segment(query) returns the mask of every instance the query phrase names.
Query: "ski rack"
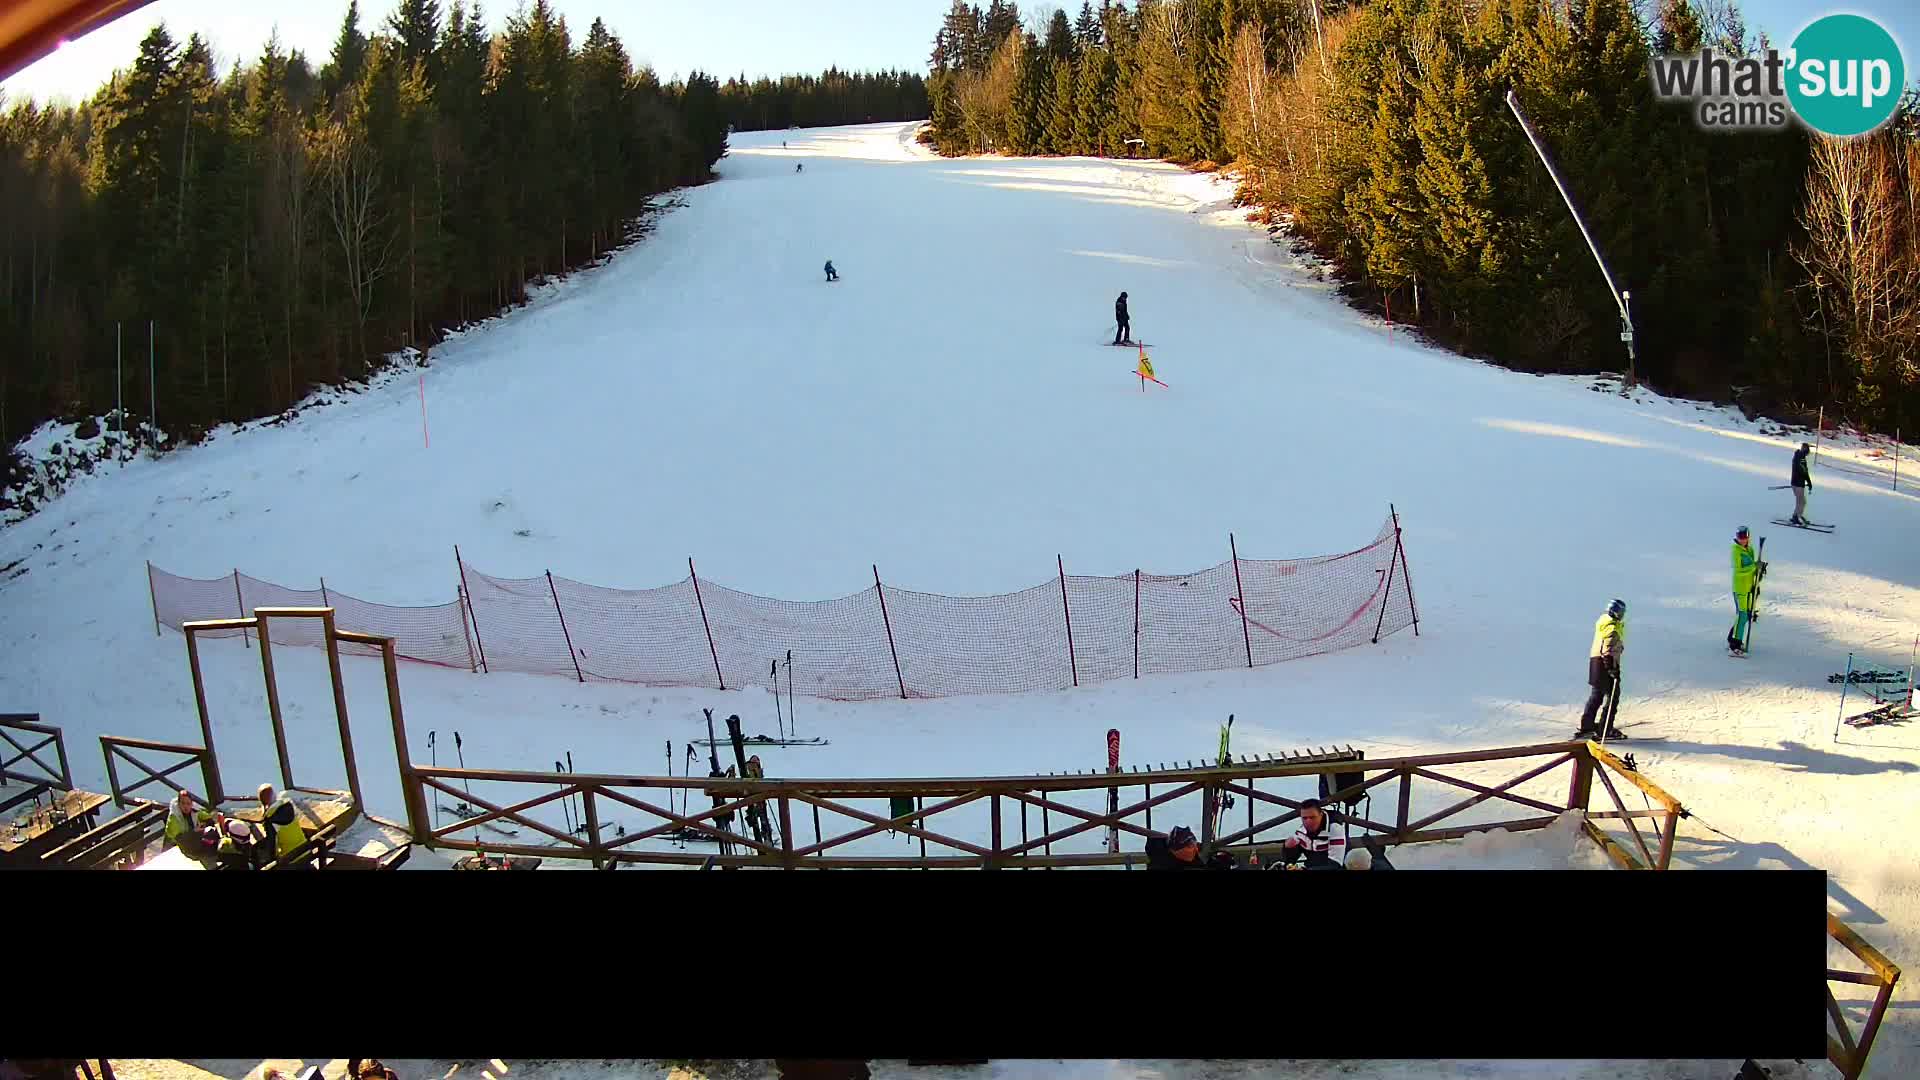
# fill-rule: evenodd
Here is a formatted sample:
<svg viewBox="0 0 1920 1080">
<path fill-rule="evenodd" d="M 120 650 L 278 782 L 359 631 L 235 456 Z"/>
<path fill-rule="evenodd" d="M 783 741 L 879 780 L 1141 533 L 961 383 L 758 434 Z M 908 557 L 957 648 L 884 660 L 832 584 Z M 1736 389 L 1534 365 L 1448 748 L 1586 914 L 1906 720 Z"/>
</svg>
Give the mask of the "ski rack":
<svg viewBox="0 0 1920 1080">
<path fill-rule="evenodd" d="M 1310 764 L 1364 760 L 1365 752 L 1348 746 L 1332 748 L 1317 747 L 1313 750 L 1290 750 L 1276 754 L 1233 756 L 1231 763 L 1223 763 L 1217 759 L 1204 759 L 1159 763 L 1143 767 L 1136 764 L 1126 771 L 1130 773 L 1149 772 L 1175 772 L 1183 770 L 1204 769 L 1261 764 Z M 1086 769 L 1049 772 L 1047 776 L 1065 776 L 1105 774 L 1107 770 Z"/>
<path fill-rule="evenodd" d="M 1905 722 L 1920 714 L 1915 705 L 1914 680 L 1914 657 L 1910 653 L 1910 664 L 1902 684 L 1897 670 L 1866 669 L 1856 672 L 1853 663 L 1853 654 L 1849 652 L 1846 672 L 1829 677 L 1829 681 L 1841 683 L 1841 695 L 1834 736 L 1837 742 L 1841 725 L 1858 729 L 1884 724 Z M 1865 695 L 1874 704 L 1869 710 L 1850 717 L 1846 715 L 1846 699 L 1850 690 Z M 1920 651 L 1920 638 L 1916 638 L 1915 648 Z"/>
</svg>

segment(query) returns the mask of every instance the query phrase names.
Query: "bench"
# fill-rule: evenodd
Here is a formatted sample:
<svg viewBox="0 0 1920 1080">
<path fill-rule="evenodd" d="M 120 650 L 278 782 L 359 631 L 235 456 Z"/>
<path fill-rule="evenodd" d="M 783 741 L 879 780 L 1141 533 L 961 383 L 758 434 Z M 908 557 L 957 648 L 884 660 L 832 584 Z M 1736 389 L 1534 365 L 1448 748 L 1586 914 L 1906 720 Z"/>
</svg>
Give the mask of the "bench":
<svg viewBox="0 0 1920 1080">
<path fill-rule="evenodd" d="M 138 853 L 161 834 L 167 813 L 167 807 L 156 803 L 142 803 L 127 812 L 44 853 L 39 858 L 38 866 L 48 869 L 99 869 L 111 867 L 117 859 L 130 853 Z"/>
</svg>

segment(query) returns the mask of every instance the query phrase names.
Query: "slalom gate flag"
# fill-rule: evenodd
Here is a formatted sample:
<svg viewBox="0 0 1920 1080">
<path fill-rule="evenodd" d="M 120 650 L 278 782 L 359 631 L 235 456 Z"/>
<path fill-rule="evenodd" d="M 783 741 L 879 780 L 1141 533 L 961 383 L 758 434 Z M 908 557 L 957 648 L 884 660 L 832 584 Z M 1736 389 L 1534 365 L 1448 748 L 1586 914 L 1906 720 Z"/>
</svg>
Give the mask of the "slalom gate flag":
<svg viewBox="0 0 1920 1080">
<path fill-rule="evenodd" d="M 1163 387 L 1168 386 L 1156 377 L 1151 361 L 1142 347 L 1139 354 L 1138 365 L 1135 373 L 1141 381 L 1141 387 L 1144 392 L 1145 381 L 1152 381 Z"/>
</svg>

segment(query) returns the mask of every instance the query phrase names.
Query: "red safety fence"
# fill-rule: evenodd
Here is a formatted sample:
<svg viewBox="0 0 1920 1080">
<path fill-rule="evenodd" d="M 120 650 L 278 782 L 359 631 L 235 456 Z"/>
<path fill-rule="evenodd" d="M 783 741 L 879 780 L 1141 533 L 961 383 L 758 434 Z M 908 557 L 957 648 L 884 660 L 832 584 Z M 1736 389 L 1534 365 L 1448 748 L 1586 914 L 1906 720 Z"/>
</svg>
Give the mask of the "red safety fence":
<svg viewBox="0 0 1920 1080">
<path fill-rule="evenodd" d="M 389 607 L 328 590 L 292 590 L 240 574 L 210 580 L 181 578 L 149 566 L 157 626 L 239 616 L 259 606 L 333 606 L 339 628 L 395 638 L 400 656 L 429 663 L 661 686 L 736 688 L 769 684 L 772 659 L 793 652 L 793 688 L 840 700 L 1048 690 L 1119 678 L 1264 665 L 1375 641 L 1418 622 L 1397 520 L 1390 516 L 1372 543 L 1346 554 L 1290 560 L 1239 559 L 1184 575 L 1131 574 L 1109 577 L 1069 575 L 1059 563 L 1054 578 L 1016 593 L 961 598 L 902 589 L 881 583 L 839 599 L 800 603 L 743 593 L 695 576 L 645 591 L 608 589 L 549 574 L 525 579 L 496 578 L 461 562 L 462 600 L 430 607 Z M 316 626 L 290 620 L 272 624 L 275 644 L 318 644 Z"/>
</svg>

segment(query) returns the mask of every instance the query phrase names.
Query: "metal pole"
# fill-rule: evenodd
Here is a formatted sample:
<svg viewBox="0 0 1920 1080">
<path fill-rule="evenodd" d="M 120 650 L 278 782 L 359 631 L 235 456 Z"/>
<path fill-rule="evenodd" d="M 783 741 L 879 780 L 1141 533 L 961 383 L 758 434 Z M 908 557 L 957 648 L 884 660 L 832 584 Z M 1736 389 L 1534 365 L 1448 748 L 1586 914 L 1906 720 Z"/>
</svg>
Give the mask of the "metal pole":
<svg viewBox="0 0 1920 1080">
<path fill-rule="evenodd" d="M 1396 550 L 1399 559 L 1401 574 L 1409 599 L 1409 606 L 1415 634 L 1419 636 L 1418 618 L 1410 576 L 1410 571 L 1405 557 L 1400 525 L 1394 504 L 1390 503 L 1390 515 L 1394 523 L 1396 542 Z"/>
<path fill-rule="evenodd" d="M 1059 575 L 1069 650 L 1070 670 L 1073 686 L 1077 687 L 1077 657 L 1075 656 L 1071 623 L 1071 616 L 1064 574 L 1063 558 L 1057 554 L 1057 566 Z"/>
<path fill-rule="evenodd" d="M 1133 648 L 1133 677 L 1138 680 L 1139 674 L 1139 645 L 1140 571 L 1137 567 L 1134 577 L 1135 590 L 1134 603 Z"/>
<path fill-rule="evenodd" d="M 467 616 L 472 620 L 472 630 L 474 642 L 478 649 L 479 660 L 482 673 L 489 673 L 484 651 L 484 645 L 477 623 L 477 614 L 472 601 L 472 594 L 464 572 L 464 565 L 457 544 L 453 546 L 456 554 L 456 562 L 461 582 L 461 590 L 466 601 L 465 606 Z"/>
<path fill-rule="evenodd" d="M 118 424 L 121 437 L 121 452 L 116 455 L 120 460 L 125 460 L 125 443 L 127 436 L 123 398 L 124 382 L 122 358 L 122 324 L 116 320 L 116 423 Z"/>
<path fill-rule="evenodd" d="M 239 579 L 239 574 L 236 567 L 234 575 L 236 594 L 236 605 L 237 617 L 243 619 L 247 617 Z M 247 632 L 243 627 L 243 645 L 248 641 Z"/>
<path fill-rule="evenodd" d="M 153 430 L 156 448 L 158 432 L 157 417 L 157 389 L 155 378 L 154 322 L 149 319 L 150 341 L 150 362 L 149 366 L 150 386 L 150 412 L 149 423 Z"/>
<path fill-rule="evenodd" d="M 572 662 L 576 669 L 576 675 L 579 682 L 584 683 L 584 677 L 578 662 L 577 654 L 571 644 L 570 634 L 564 620 L 564 613 L 560 606 L 550 570 L 547 570 L 546 575 L 559 620 Z"/>
<path fill-rule="evenodd" d="M 878 597 L 889 644 L 890 653 L 895 667 L 901 697 L 904 701 L 907 697 L 897 654 L 897 650 L 891 630 L 889 617 L 884 599 L 884 589 L 878 576 L 876 563 L 873 567 L 876 588 L 876 593 Z"/>
<path fill-rule="evenodd" d="M 1846 670 L 1842 683 L 1842 693 L 1834 731 L 1833 740 L 1837 742 L 1839 729 L 1844 718 L 1844 711 L 1846 695 L 1851 682 L 1851 673 L 1853 654 L 1849 653 Z"/>
<path fill-rule="evenodd" d="M 1520 108 L 1517 97 L 1508 89 L 1505 100 L 1553 181 L 1591 252 L 1621 315 L 1623 325 L 1622 338 L 1627 347 L 1629 363 L 1628 385 L 1635 383 L 1633 328 L 1626 294 L 1617 287 L 1592 236 L 1571 196 L 1569 188 L 1549 156 L 1540 137 Z"/>
<path fill-rule="evenodd" d="M 147 565 L 147 575 L 149 580 L 150 598 L 154 615 L 156 636 L 161 636 L 160 623 L 157 608 L 157 597 L 154 584 L 152 563 L 148 560 Z"/>
<path fill-rule="evenodd" d="M 1230 533 L 1230 550 L 1232 554 L 1240 612 L 1243 628 L 1243 642 L 1245 646 L 1248 666 L 1251 670 L 1253 666 L 1250 644 L 1250 635 L 1248 629 L 1247 600 L 1242 582 L 1237 555 L 1237 547 L 1232 533 Z"/>
<path fill-rule="evenodd" d="M 692 559 L 689 556 L 689 567 L 697 602 L 716 671 L 716 676 L 721 690 L 725 690 L 724 677 L 721 670 L 704 606 L 704 602 L 700 593 L 697 576 Z"/>
</svg>

